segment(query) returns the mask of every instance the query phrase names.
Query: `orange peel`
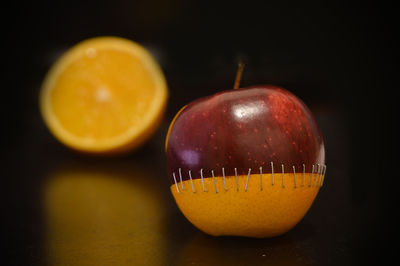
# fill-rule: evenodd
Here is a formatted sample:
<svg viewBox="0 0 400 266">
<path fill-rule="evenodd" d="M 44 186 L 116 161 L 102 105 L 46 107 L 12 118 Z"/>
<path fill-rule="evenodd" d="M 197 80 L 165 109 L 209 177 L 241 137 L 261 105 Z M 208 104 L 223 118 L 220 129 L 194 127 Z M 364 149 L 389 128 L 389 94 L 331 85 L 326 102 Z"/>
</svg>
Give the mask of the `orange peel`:
<svg viewBox="0 0 400 266">
<path fill-rule="evenodd" d="M 236 183 L 236 176 L 227 176 L 224 183 L 223 177 L 210 178 L 187 180 L 171 185 L 170 189 L 180 210 L 189 221 L 201 230 L 211 235 L 217 236 L 222 235 L 230 235 L 256 237 L 271 237 L 283 234 L 295 226 L 307 212 L 316 197 L 322 182 L 322 175 L 313 175 L 313 183 L 311 183 L 311 174 L 307 172 L 304 176 L 305 181 L 303 185 L 302 178 L 297 177 L 295 188 L 294 174 L 290 173 L 284 174 L 284 182 L 281 173 L 275 173 L 273 179 L 271 174 L 263 174 L 261 179 L 259 174 L 245 175 L 239 175 Z"/>
</svg>

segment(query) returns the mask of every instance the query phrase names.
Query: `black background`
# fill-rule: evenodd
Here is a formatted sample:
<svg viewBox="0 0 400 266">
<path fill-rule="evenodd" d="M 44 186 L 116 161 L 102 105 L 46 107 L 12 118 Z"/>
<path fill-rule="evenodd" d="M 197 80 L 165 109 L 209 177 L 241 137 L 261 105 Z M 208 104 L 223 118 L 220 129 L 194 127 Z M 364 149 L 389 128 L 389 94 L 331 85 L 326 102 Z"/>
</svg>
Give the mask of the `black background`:
<svg viewBox="0 0 400 266">
<path fill-rule="evenodd" d="M 268 83 L 282 86 L 299 96 L 313 111 L 325 137 L 328 169 L 327 180 L 315 204 L 302 222 L 288 236 L 312 256 L 311 265 L 359 265 L 392 255 L 389 242 L 395 235 L 398 223 L 395 217 L 397 211 L 395 178 L 396 172 L 396 137 L 394 127 L 398 120 L 395 113 L 396 107 L 398 48 L 395 8 L 389 3 L 320 1 L 306 2 L 262 1 L 258 2 L 159 0 L 135 1 L 73 1 L 36 1 L 9 4 L 3 8 L 3 48 L 2 125 L 3 144 L 2 153 L 3 223 L 2 243 L 6 245 L 7 264 L 41 265 L 45 262 L 43 247 L 43 216 L 38 194 L 43 174 L 67 159 L 85 164 L 97 165 L 99 160 L 106 164 L 135 162 L 144 165 L 155 160 L 159 169 L 160 179 L 167 179 L 163 155 L 163 141 L 168 124 L 180 107 L 199 97 L 232 88 L 239 57 L 247 62 L 241 82 L 242 86 Z M 121 36 L 145 45 L 154 54 L 164 70 L 171 91 L 166 118 L 160 129 L 144 147 L 126 157 L 114 159 L 99 159 L 82 157 L 70 151 L 54 140 L 42 122 L 38 109 L 38 94 L 43 77 L 51 65 L 61 53 L 81 40 L 102 35 Z M 223 239 L 218 241 L 229 249 L 239 251 L 241 246 L 273 246 L 287 236 L 273 240 Z M 172 204 L 170 211 L 178 216 L 177 224 L 189 232 L 198 232 L 181 215 Z M 177 230 L 176 243 L 182 238 Z M 165 193 L 169 193 L 167 180 L 165 187 Z"/>
</svg>

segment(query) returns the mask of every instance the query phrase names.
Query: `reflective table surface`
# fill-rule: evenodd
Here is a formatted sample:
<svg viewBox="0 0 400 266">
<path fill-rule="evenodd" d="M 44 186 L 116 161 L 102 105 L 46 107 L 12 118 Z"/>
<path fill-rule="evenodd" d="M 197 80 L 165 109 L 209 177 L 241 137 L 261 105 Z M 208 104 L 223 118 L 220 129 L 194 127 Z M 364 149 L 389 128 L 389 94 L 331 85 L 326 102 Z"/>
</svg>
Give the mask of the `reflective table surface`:
<svg viewBox="0 0 400 266">
<path fill-rule="evenodd" d="M 310 210 L 299 224 L 285 235 L 267 239 L 257 239 L 238 237 L 214 237 L 206 235 L 191 225 L 179 211 L 169 190 L 170 185 L 166 170 L 163 146 L 168 124 L 167 118 L 157 133 L 146 145 L 130 155 L 119 158 L 94 158 L 77 154 L 63 147 L 52 138 L 41 123 L 34 123 L 29 132 L 35 136 L 34 140 L 14 149 L 11 163 L 6 161 L 8 186 L 6 193 L 7 213 L 3 218 L 8 226 L 6 234 L 11 264 L 40 265 L 276 265 L 353 265 L 367 257 L 363 251 L 377 248 L 371 239 L 376 238 L 379 214 L 379 191 L 369 182 L 353 184 L 349 137 L 345 132 L 346 118 L 328 107 L 313 110 L 325 136 L 328 168 L 323 186 Z"/>
</svg>

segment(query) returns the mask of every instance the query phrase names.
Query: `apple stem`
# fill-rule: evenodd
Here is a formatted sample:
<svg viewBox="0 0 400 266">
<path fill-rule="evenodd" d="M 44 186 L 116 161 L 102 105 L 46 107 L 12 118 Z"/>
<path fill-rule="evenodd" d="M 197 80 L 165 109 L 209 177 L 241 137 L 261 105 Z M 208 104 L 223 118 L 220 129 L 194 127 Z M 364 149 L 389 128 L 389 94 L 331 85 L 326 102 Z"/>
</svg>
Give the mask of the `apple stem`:
<svg viewBox="0 0 400 266">
<path fill-rule="evenodd" d="M 238 66 L 238 68 L 235 80 L 233 89 L 239 89 L 240 83 L 241 78 L 243 70 L 245 65 L 243 61 L 244 60 L 240 60 Z"/>
</svg>

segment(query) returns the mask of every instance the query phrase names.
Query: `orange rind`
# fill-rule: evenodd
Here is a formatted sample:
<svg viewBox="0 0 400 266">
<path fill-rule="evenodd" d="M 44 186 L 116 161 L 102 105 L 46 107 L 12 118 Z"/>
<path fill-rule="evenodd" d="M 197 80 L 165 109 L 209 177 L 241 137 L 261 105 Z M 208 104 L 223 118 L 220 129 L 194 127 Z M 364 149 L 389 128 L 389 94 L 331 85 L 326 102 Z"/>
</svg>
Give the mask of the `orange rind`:
<svg viewBox="0 0 400 266">
<path fill-rule="evenodd" d="M 321 185 L 323 176 L 308 173 L 304 174 L 304 184 L 302 175 L 297 176 L 296 184 L 293 173 L 286 173 L 282 179 L 282 173 L 275 173 L 273 178 L 271 174 L 263 174 L 261 179 L 260 174 L 239 175 L 237 179 L 233 176 L 221 177 L 187 180 L 173 184 L 170 188 L 179 208 L 187 219 L 202 231 L 214 236 L 227 235 L 245 236 L 262 238 L 280 235 L 288 231 L 296 225 L 306 213 L 315 199 Z"/>
</svg>

